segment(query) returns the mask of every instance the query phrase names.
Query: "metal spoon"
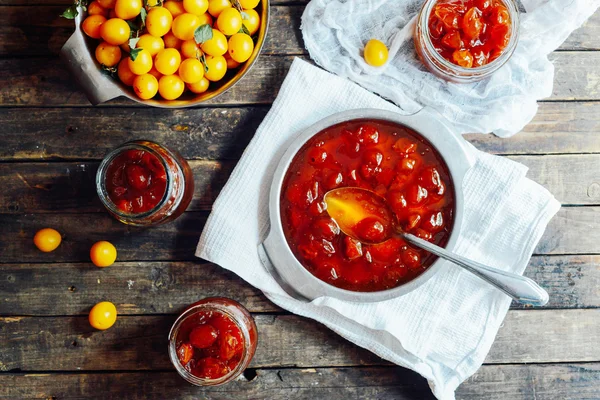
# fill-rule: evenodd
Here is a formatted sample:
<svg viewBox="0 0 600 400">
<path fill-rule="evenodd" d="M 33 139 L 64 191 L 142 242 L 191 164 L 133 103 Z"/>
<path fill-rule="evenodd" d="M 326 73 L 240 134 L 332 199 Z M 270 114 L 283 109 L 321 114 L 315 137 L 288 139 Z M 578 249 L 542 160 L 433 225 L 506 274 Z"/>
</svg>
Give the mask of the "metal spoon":
<svg viewBox="0 0 600 400">
<path fill-rule="evenodd" d="M 539 306 L 545 305 L 549 299 L 548 293 L 535 282 L 528 278 L 487 266 L 458 255 L 413 235 L 402 231 L 395 221 L 394 214 L 385 199 L 368 189 L 345 187 L 331 190 L 325 194 L 324 199 L 327 206 L 327 211 L 331 218 L 335 220 L 343 233 L 366 244 L 374 244 L 384 242 L 395 234 L 402 236 L 405 240 L 416 246 L 451 262 L 467 270 L 500 290 L 518 302 Z"/>
</svg>

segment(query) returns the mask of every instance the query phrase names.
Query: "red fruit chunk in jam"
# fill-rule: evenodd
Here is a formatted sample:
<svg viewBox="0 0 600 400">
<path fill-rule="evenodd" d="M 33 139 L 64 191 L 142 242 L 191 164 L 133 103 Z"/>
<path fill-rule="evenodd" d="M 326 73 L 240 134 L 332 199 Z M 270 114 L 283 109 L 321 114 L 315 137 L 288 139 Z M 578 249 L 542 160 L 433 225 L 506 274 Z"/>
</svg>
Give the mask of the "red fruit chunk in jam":
<svg viewBox="0 0 600 400">
<path fill-rule="evenodd" d="M 467 37 L 473 39 L 479 37 L 482 31 L 483 27 L 483 23 L 481 20 L 481 11 L 476 7 L 471 7 L 466 13 L 463 19 L 462 26 L 462 30 Z M 463 46 L 457 47 L 459 48 Z"/>
<path fill-rule="evenodd" d="M 212 317 L 207 323 L 211 325 L 217 330 L 219 334 L 226 332 L 237 332 L 239 335 L 239 328 L 235 324 L 228 316 L 218 313 Z"/>
<path fill-rule="evenodd" d="M 330 171 L 326 176 L 324 180 L 325 189 L 330 190 L 338 187 L 342 184 L 343 180 L 343 176 L 341 172 L 339 171 Z"/>
<path fill-rule="evenodd" d="M 415 152 L 417 148 L 417 144 L 407 138 L 400 138 L 395 142 L 393 146 L 394 150 L 395 150 L 403 154 L 410 154 Z"/>
<path fill-rule="evenodd" d="M 436 233 L 442 230 L 444 226 L 444 220 L 443 215 L 441 211 L 436 211 L 438 212 L 433 212 L 426 216 L 422 224 L 422 228 L 427 231 L 432 233 Z"/>
<path fill-rule="evenodd" d="M 383 159 L 383 155 L 379 150 L 371 149 L 366 151 L 365 152 L 363 158 L 364 162 L 373 166 L 378 166 L 382 163 Z"/>
<path fill-rule="evenodd" d="M 492 0 L 476 0 L 475 2 L 475 6 L 480 10 L 485 13 L 491 9 L 492 4 Z"/>
<path fill-rule="evenodd" d="M 472 54 L 469 50 L 457 50 L 452 53 L 452 61 L 456 64 L 464 68 L 470 68 L 473 66 L 474 58 Z"/>
<path fill-rule="evenodd" d="M 211 325 L 205 324 L 197 327 L 192 330 L 189 336 L 189 340 L 192 345 L 198 349 L 202 349 L 210 347 L 216 340 L 218 336 L 217 330 Z"/>
<path fill-rule="evenodd" d="M 177 350 L 178 360 L 179 358 L 180 363 L 184 366 L 192 359 L 194 352 L 193 346 L 189 343 L 182 343 Z"/>
<path fill-rule="evenodd" d="M 362 245 L 360 241 L 354 239 L 348 236 L 344 236 L 344 254 L 349 260 L 353 260 L 358 258 L 363 255 Z"/>
<path fill-rule="evenodd" d="M 228 332 L 225 332 L 219 336 L 219 341 L 218 345 L 219 351 L 219 359 L 223 361 L 228 361 L 243 350 L 243 346 L 236 336 Z"/>
<path fill-rule="evenodd" d="M 379 141 L 379 133 L 376 127 L 369 125 L 362 125 L 359 130 L 359 137 L 361 142 L 367 145 L 373 144 L 377 144 Z"/>
<path fill-rule="evenodd" d="M 510 27 L 506 25 L 496 25 L 491 28 L 490 36 L 490 40 L 498 49 L 502 50 L 507 47 L 510 40 Z"/>
<path fill-rule="evenodd" d="M 308 159 L 309 163 L 317 165 L 322 164 L 324 163 L 328 156 L 326 150 L 321 147 L 314 147 L 308 154 Z"/>
<path fill-rule="evenodd" d="M 354 229 L 358 238 L 367 242 L 377 243 L 384 241 L 389 234 L 389 227 L 387 230 L 384 225 L 379 219 L 372 217 L 367 217 L 357 223 Z"/>
<path fill-rule="evenodd" d="M 510 22 L 510 15 L 506 7 L 502 6 L 503 5 L 498 5 L 492 9 L 490 17 L 490 22 L 494 25 L 508 25 Z"/>
<path fill-rule="evenodd" d="M 332 240 L 340 233 L 340 229 L 333 219 L 328 217 L 324 217 L 315 221 L 312 226 L 312 231 L 314 232 L 319 236 L 323 238 L 328 240 Z"/>
<path fill-rule="evenodd" d="M 408 217 L 408 221 L 406 226 L 406 230 L 409 231 L 417 227 L 421 221 L 421 219 L 422 219 L 420 214 L 413 214 Z"/>
<path fill-rule="evenodd" d="M 414 185 L 408 188 L 407 195 L 407 200 L 409 204 L 414 206 L 419 205 L 427 199 L 428 195 L 427 189 L 419 185 Z"/>
<path fill-rule="evenodd" d="M 415 168 L 417 164 L 417 160 L 413 158 L 406 158 L 402 160 L 401 165 L 401 169 L 404 173 L 408 173 L 412 172 Z"/>
<path fill-rule="evenodd" d="M 412 268 L 418 268 L 420 265 L 420 257 L 417 251 L 413 249 L 409 248 L 408 248 L 401 252 L 401 259 L 402 261 L 407 267 Z"/>
<path fill-rule="evenodd" d="M 370 245 L 369 250 L 373 258 L 382 261 L 390 261 L 400 256 L 400 248 L 404 245 L 404 241 L 398 238 L 391 238 L 384 242 L 378 244 Z"/>
<path fill-rule="evenodd" d="M 217 379 L 222 377 L 226 375 L 230 372 L 228 366 L 224 363 L 216 358 L 210 357 L 199 359 L 195 367 L 192 371 L 193 374 L 201 378 L 208 379 Z"/>
<path fill-rule="evenodd" d="M 419 177 L 419 183 L 424 187 L 429 190 L 433 190 L 438 188 L 441 182 L 440 178 L 439 173 L 435 167 L 426 167 L 421 173 Z"/>
<path fill-rule="evenodd" d="M 144 168 L 138 165 L 128 165 L 125 170 L 129 186 L 137 190 L 143 190 L 147 188 L 150 184 L 150 175 L 148 171 Z"/>
<path fill-rule="evenodd" d="M 458 31 L 453 31 L 449 33 L 448 33 L 442 38 L 441 42 L 447 47 L 451 49 L 458 49 L 463 48 L 464 44 L 462 40 Z"/>
<path fill-rule="evenodd" d="M 453 6 L 448 4 L 443 4 L 435 7 L 434 11 L 434 15 L 442 22 L 446 29 L 458 29 L 460 25 L 461 20 L 461 16 L 459 13 L 459 8 Z"/>
</svg>

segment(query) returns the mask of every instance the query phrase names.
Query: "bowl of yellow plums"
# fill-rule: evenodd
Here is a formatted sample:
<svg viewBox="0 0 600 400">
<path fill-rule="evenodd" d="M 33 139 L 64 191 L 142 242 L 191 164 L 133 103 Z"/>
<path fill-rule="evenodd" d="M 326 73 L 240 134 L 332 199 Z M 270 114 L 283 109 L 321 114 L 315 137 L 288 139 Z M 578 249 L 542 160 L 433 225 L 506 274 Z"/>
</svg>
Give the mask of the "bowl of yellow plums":
<svg viewBox="0 0 600 400">
<path fill-rule="evenodd" d="M 74 78 L 80 85 L 91 103 L 95 105 L 122 96 L 147 105 L 168 108 L 188 107 L 203 103 L 225 92 L 239 81 L 250 69 L 257 59 L 266 36 L 269 16 L 269 0 L 124 0 L 78 0 L 62 14 L 75 22 L 75 31 L 61 50 L 61 56 Z"/>
</svg>

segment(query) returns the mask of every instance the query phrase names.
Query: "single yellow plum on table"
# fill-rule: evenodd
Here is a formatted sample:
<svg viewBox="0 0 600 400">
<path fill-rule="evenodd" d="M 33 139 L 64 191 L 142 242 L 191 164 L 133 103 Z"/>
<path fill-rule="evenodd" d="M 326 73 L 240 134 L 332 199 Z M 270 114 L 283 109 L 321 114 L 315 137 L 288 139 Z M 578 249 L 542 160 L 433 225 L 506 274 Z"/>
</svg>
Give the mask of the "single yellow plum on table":
<svg viewBox="0 0 600 400">
<path fill-rule="evenodd" d="M 97 303 L 91 310 L 89 314 L 89 321 L 90 325 L 96 329 L 101 330 L 105 330 L 113 326 L 116 321 L 117 317 L 117 310 L 114 304 L 107 301 L 102 301 L 104 302 Z"/>
<path fill-rule="evenodd" d="M 53 251 L 61 244 L 62 238 L 59 232 L 51 228 L 45 228 L 40 230 L 35 234 L 34 239 L 34 243 L 39 250 L 43 252 L 49 252 Z"/>
<path fill-rule="evenodd" d="M 114 245 L 107 241 L 99 241 L 92 246 L 90 250 L 90 256 L 92 263 L 98 267 L 107 267 L 113 264 L 117 257 L 117 251 Z"/>
</svg>

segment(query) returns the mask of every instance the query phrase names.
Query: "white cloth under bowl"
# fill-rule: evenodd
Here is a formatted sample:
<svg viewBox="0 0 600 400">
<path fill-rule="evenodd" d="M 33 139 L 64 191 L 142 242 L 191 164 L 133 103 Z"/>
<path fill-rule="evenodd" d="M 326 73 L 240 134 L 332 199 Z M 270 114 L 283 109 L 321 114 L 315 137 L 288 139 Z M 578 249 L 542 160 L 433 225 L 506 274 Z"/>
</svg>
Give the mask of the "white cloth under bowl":
<svg viewBox="0 0 600 400">
<path fill-rule="evenodd" d="M 459 268 L 445 262 L 441 270 L 422 286 L 405 296 L 385 302 L 365 304 L 349 303 L 326 297 L 319 298 L 309 303 L 293 299 L 281 288 L 261 263 L 257 250 L 269 229 L 268 196 L 274 170 L 286 148 L 285 144 L 310 125 L 334 113 L 359 108 L 375 108 L 401 112 L 398 108 L 346 79 L 328 73 L 297 58 L 293 63 L 276 100 L 216 201 L 199 242 L 196 255 L 234 272 L 249 283 L 263 291 L 269 299 L 286 310 L 317 320 L 349 340 L 392 362 L 416 371 L 427 378 L 434 393 L 439 399 L 453 399 L 456 387 L 479 368 L 487 354 L 511 302 L 510 298 Z M 548 191 L 525 177 L 527 167 L 507 159 L 483 153 L 471 147 L 476 163 L 465 178 L 463 190 L 466 199 L 463 226 L 455 251 L 487 265 L 522 274 L 548 222 L 561 206 Z"/>
<path fill-rule="evenodd" d="M 414 113 L 424 106 L 430 106 L 446 117 L 458 133 L 485 133 L 492 132 L 505 137 L 520 131 L 537 113 L 537 100 L 548 97 L 552 94 L 554 67 L 547 55 L 560 46 L 574 29 L 579 27 L 600 5 L 600 0 L 520 0 L 526 12 L 520 15 L 520 33 L 517 48 L 508 63 L 486 80 L 470 84 L 449 83 L 430 74 L 417 58 L 413 43 L 413 34 L 416 15 L 425 0 L 311 0 L 302 16 L 302 29 L 304 42 L 313 60 L 328 71 L 355 81 L 370 91 L 389 99 L 407 113 Z M 381 68 L 371 67 L 364 62 L 362 51 L 366 42 L 373 38 L 381 40 L 390 48 L 389 62 Z"/>
</svg>

